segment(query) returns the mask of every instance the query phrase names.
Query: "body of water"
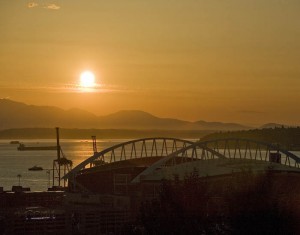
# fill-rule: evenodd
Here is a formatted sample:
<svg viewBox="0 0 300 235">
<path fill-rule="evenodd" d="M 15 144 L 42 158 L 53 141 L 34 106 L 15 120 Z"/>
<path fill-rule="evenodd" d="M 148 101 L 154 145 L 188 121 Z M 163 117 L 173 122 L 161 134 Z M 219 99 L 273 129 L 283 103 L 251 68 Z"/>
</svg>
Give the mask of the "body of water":
<svg viewBox="0 0 300 235">
<path fill-rule="evenodd" d="M 18 145 L 14 144 L 10 144 L 10 140 L 0 140 L 0 187 L 2 187 L 6 190 L 11 190 L 12 185 L 19 185 L 19 179 L 20 177 L 20 184 L 24 187 L 30 187 L 31 191 L 45 191 L 52 182 L 52 171 L 47 171 L 47 169 L 52 169 L 53 165 L 53 160 L 57 158 L 57 152 L 52 150 L 42 151 L 18 151 L 17 149 Z M 84 160 L 93 155 L 92 140 L 62 140 L 59 141 L 65 157 L 73 161 L 73 167 L 77 165 Z M 28 146 L 55 146 L 56 144 L 55 140 L 18 140 Z M 98 151 L 99 151 L 119 143 L 126 141 L 127 140 L 102 140 L 97 142 Z M 36 165 L 43 167 L 44 171 L 30 171 L 27 169 Z M 17 176 L 21 174 L 21 177 Z"/>
</svg>

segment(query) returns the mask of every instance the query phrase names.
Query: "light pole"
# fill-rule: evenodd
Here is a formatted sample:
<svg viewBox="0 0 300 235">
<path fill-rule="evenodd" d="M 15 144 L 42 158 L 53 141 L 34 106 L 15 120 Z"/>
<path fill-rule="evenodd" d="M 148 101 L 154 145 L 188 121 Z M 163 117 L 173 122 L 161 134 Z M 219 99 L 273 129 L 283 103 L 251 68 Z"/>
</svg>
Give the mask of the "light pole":
<svg viewBox="0 0 300 235">
<path fill-rule="evenodd" d="M 48 176 L 48 182 L 47 187 L 50 188 L 50 172 L 49 168 L 46 172 L 46 173 Z"/>
<path fill-rule="evenodd" d="M 20 187 L 20 178 L 22 177 L 21 174 L 19 174 L 17 175 L 19 184 Z"/>
</svg>

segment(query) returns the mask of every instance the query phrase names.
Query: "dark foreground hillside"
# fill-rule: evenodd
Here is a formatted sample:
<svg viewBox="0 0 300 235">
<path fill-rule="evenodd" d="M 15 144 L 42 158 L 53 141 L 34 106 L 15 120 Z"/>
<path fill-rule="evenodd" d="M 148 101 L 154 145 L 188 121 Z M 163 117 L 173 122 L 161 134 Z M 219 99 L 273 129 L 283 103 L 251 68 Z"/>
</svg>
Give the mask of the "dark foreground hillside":
<svg viewBox="0 0 300 235">
<path fill-rule="evenodd" d="M 299 204 L 300 200 L 300 188 L 298 183 L 300 176 L 298 173 L 272 172 L 272 171 L 256 174 L 248 171 L 237 174 L 213 178 L 214 177 L 200 178 L 196 172 L 187 177 L 183 182 L 177 181 L 175 175 L 175 181 L 167 181 L 163 182 L 158 199 L 146 202 L 142 206 L 138 222 L 142 231 L 134 233 L 136 234 L 216 234 L 286 234 L 299 234 L 300 228 L 298 221 L 300 217 L 300 208 Z"/>
</svg>

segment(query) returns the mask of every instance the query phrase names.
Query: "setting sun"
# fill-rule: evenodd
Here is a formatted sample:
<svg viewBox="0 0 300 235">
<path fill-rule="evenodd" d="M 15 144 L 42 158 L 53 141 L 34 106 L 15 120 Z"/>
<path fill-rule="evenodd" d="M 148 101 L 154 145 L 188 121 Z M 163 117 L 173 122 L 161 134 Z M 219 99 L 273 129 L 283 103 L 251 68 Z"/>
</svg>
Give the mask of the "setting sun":
<svg viewBox="0 0 300 235">
<path fill-rule="evenodd" d="M 95 76 L 92 72 L 88 71 L 85 71 L 81 73 L 80 78 L 80 86 L 86 88 L 90 88 L 95 86 Z"/>
</svg>

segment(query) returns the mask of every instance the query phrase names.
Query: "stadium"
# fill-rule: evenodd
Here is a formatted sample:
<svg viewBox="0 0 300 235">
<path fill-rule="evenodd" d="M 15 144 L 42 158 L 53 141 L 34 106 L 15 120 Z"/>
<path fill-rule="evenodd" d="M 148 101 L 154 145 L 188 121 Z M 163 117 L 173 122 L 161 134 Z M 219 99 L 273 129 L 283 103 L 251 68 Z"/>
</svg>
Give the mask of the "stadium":
<svg viewBox="0 0 300 235">
<path fill-rule="evenodd" d="M 277 197 L 289 207 L 293 207 L 294 213 L 300 213 L 299 198 L 300 187 L 298 183 L 300 158 L 287 150 L 281 149 L 278 145 L 243 139 L 222 139 L 203 142 L 169 138 L 146 138 L 130 141 L 113 146 L 100 152 L 96 152 L 92 156 L 81 163 L 68 173 L 64 178 L 68 180 L 69 190 L 67 197 L 67 204 L 72 206 L 73 213 L 79 216 L 78 223 L 84 233 L 105 233 L 110 231 L 116 234 L 121 233 L 123 225 L 132 223 L 139 214 L 141 205 L 158 197 L 160 193 L 162 182 L 166 180 L 171 181 L 178 180 L 182 182 L 190 175 L 196 172 L 198 177 L 210 183 L 215 193 L 211 198 L 209 207 L 210 212 L 221 211 L 226 207 L 222 198 L 233 176 L 248 172 L 255 174 L 266 173 L 275 191 Z"/>
</svg>

